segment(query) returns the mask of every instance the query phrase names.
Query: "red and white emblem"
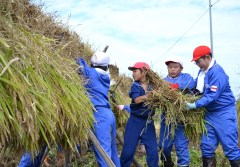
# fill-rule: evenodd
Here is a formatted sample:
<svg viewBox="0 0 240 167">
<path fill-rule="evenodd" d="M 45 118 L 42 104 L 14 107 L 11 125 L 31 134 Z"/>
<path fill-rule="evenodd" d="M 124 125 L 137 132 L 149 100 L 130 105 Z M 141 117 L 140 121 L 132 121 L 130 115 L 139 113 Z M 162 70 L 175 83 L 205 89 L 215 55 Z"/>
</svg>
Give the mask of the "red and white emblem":
<svg viewBox="0 0 240 167">
<path fill-rule="evenodd" d="M 217 90 L 217 86 L 213 85 L 211 87 L 211 91 L 212 91 L 216 92 Z"/>
</svg>

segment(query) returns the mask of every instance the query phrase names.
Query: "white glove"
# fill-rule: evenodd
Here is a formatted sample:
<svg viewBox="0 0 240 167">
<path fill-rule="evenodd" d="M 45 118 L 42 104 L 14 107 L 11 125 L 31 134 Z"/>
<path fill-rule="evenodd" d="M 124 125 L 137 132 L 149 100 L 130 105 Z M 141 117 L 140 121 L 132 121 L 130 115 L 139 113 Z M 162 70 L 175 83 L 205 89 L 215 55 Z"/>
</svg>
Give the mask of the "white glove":
<svg viewBox="0 0 240 167">
<path fill-rule="evenodd" d="M 196 104 L 194 103 L 186 103 L 186 110 L 189 110 L 196 109 Z"/>
<path fill-rule="evenodd" d="M 124 109 L 124 105 L 119 105 L 117 106 L 120 111 L 122 111 Z"/>
</svg>

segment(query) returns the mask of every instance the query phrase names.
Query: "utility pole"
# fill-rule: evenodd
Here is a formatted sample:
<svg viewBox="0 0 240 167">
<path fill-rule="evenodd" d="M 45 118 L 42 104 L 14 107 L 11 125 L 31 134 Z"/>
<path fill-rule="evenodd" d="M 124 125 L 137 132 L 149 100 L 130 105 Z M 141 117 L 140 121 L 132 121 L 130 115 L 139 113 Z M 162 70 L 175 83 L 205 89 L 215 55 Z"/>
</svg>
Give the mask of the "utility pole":
<svg viewBox="0 0 240 167">
<path fill-rule="evenodd" d="M 212 27 L 212 18 L 211 9 L 212 7 L 211 0 L 209 0 L 209 11 L 210 25 L 210 41 L 211 47 L 212 55 L 213 57 L 213 40 Z"/>
</svg>

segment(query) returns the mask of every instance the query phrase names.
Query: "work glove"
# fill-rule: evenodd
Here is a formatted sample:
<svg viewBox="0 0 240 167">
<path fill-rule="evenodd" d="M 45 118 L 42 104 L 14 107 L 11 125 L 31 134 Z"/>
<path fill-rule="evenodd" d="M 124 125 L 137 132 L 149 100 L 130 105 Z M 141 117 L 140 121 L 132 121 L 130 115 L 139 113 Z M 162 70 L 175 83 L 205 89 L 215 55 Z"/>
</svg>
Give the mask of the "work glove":
<svg viewBox="0 0 240 167">
<path fill-rule="evenodd" d="M 186 110 L 196 109 L 196 104 L 194 103 L 186 103 Z"/>
<path fill-rule="evenodd" d="M 170 83 L 170 88 L 174 90 L 177 90 L 179 87 L 178 83 Z"/>
<path fill-rule="evenodd" d="M 124 108 L 124 105 L 117 105 L 117 107 L 121 112 Z"/>
<path fill-rule="evenodd" d="M 117 108 L 121 111 L 126 110 L 129 114 L 131 111 L 130 106 L 126 105 L 117 105 Z"/>
</svg>

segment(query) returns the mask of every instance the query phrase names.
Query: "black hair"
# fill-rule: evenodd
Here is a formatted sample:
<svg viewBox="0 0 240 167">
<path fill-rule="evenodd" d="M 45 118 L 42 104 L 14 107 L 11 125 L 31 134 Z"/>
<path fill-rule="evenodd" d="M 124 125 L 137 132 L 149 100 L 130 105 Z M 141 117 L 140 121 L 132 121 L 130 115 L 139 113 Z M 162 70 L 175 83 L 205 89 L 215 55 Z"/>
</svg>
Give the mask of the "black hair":
<svg viewBox="0 0 240 167">
<path fill-rule="evenodd" d="M 135 69 L 139 69 L 141 73 L 143 72 L 143 68 L 132 68 Z"/>
<path fill-rule="evenodd" d="M 209 53 L 209 55 L 212 59 L 212 53 Z"/>
<path fill-rule="evenodd" d="M 208 55 L 212 58 L 212 53 L 210 53 L 208 54 L 206 55 L 201 57 L 201 58 L 205 59 L 207 56 Z"/>
<path fill-rule="evenodd" d="M 105 71 L 107 71 L 109 69 L 109 65 L 107 66 L 94 66 L 92 63 L 91 66 L 93 68 L 99 68 Z"/>
</svg>

